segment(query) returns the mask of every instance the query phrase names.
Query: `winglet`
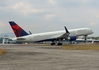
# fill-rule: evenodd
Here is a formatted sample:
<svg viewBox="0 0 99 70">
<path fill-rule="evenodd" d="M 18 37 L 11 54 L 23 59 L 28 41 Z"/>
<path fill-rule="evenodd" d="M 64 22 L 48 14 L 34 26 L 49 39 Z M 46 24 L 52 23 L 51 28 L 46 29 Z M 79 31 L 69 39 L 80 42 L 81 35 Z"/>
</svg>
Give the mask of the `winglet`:
<svg viewBox="0 0 99 70">
<path fill-rule="evenodd" d="M 29 30 L 29 34 L 32 34 L 31 30 L 30 32 Z"/>
<path fill-rule="evenodd" d="M 17 38 L 18 37 L 29 35 L 29 34 L 18 25 L 13 21 L 9 21 L 9 23 L 13 31 Z"/>
<path fill-rule="evenodd" d="M 67 30 L 66 26 L 64 26 L 66 33 L 69 33 L 68 28 Z"/>
</svg>

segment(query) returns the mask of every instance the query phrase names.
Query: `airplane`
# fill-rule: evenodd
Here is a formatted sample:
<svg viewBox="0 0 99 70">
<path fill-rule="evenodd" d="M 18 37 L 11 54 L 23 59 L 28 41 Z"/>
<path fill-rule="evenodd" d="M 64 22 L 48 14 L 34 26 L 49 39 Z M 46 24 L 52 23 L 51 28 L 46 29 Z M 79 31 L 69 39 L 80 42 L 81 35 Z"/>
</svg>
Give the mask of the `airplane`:
<svg viewBox="0 0 99 70">
<path fill-rule="evenodd" d="M 29 30 L 29 33 L 28 33 L 24 30 L 17 24 L 13 21 L 9 21 L 9 23 L 16 37 L 17 38 L 13 38 L 14 41 L 19 42 L 29 42 L 27 43 L 32 42 L 38 42 L 51 41 L 52 42 L 51 45 L 55 45 L 57 41 L 57 45 L 62 45 L 61 41 L 64 39 L 70 41 L 75 41 L 76 40 L 78 36 L 85 36 L 85 40 L 86 40 L 86 36 L 94 33 L 93 32 L 91 29 L 87 28 L 82 28 L 72 29 L 68 30 L 65 25 L 64 27 L 65 29 L 64 30 L 49 32 L 40 33 L 32 34 Z"/>
</svg>

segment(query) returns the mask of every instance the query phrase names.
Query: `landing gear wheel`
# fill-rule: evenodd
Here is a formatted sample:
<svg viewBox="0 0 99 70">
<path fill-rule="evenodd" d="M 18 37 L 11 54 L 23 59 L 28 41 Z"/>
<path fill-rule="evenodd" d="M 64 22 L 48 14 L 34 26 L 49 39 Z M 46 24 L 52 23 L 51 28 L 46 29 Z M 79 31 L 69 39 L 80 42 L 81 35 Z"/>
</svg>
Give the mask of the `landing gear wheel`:
<svg viewBox="0 0 99 70">
<path fill-rule="evenodd" d="M 87 41 L 87 35 L 85 35 L 85 44 Z"/>
<path fill-rule="evenodd" d="M 55 43 L 51 43 L 51 45 L 55 45 Z"/>
<path fill-rule="evenodd" d="M 59 46 L 60 46 L 63 44 L 61 43 L 56 44 Z"/>
</svg>

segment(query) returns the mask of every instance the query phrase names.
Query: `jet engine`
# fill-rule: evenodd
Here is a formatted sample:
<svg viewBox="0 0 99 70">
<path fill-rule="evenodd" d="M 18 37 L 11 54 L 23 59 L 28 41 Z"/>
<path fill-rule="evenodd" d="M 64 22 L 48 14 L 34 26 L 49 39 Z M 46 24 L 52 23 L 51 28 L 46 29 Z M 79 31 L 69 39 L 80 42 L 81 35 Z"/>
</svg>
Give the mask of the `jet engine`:
<svg viewBox="0 0 99 70">
<path fill-rule="evenodd" d="M 68 39 L 70 41 L 74 41 L 78 38 L 75 36 L 69 36 Z"/>
</svg>

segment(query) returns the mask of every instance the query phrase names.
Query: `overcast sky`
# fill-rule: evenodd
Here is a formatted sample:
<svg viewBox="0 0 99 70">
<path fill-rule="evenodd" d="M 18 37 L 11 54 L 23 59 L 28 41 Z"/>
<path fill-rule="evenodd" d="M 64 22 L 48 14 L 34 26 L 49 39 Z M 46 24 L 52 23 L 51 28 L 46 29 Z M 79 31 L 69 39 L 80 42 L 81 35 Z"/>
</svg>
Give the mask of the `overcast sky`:
<svg viewBox="0 0 99 70">
<path fill-rule="evenodd" d="M 27 31 L 32 31 L 30 32 L 35 33 L 51 31 L 63 30 L 66 25 L 68 29 L 83 28 L 89 28 L 93 30 L 94 32 L 93 36 L 99 36 L 99 0 L 0 0 L 0 34 L 3 33 L 13 32 L 9 25 L 8 21 L 14 21 L 21 26 L 21 27 Z"/>
</svg>

